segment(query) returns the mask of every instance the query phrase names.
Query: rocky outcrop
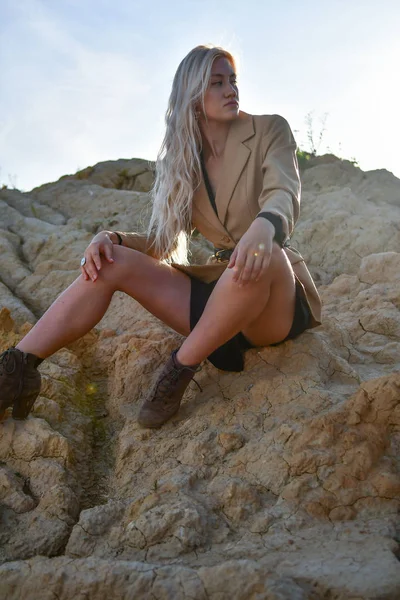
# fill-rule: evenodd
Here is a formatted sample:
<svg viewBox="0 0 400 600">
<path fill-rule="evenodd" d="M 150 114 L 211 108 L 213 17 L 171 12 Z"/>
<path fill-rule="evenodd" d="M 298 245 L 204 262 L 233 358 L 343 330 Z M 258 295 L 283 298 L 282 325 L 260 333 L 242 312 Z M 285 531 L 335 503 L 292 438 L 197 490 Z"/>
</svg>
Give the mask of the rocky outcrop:
<svg viewBox="0 0 400 600">
<path fill-rule="evenodd" d="M 197 378 L 203 390 L 190 386 L 179 414 L 159 431 L 143 430 L 135 423 L 138 409 L 167 354 L 181 339 L 131 299 L 116 293 L 103 321 L 85 337 L 42 363 L 43 388 L 31 416 L 23 423 L 7 418 L 0 426 L 0 497 L 2 526 L 0 532 L 0 596 L 12 599 L 126 598 L 319 600 L 396 599 L 400 596 L 399 542 L 400 354 L 400 233 L 400 182 L 385 170 L 364 173 L 348 162 L 318 161 L 303 174 L 303 211 L 292 243 L 301 250 L 318 282 L 324 305 L 322 326 L 280 346 L 248 351 L 244 373 L 222 373 L 206 362 Z M 16 343 L 55 298 L 78 274 L 79 258 L 94 232 L 102 229 L 143 230 L 148 213 L 147 193 L 117 188 L 111 163 L 104 163 L 84 177 L 63 178 L 27 194 L 6 190 L 0 192 L 0 241 L 3 256 L 0 267 L 0 350 Z M 207 246 L 197 237 L 193 249 L 200 255 L 207 254 Z"/>
</svg>

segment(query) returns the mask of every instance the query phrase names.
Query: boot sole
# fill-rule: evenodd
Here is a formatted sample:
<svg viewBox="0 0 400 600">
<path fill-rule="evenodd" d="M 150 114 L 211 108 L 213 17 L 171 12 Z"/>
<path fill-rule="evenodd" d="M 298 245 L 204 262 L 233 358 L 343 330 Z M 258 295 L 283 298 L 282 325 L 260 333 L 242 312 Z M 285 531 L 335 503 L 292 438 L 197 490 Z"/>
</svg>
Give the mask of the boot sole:
<svg viewBox="0 0 400 600">
<path fill-rule="evenodd" d="M 140 415 L 137 420 L 137 421 L 140 426 L 144 428 L 156 429 L 160 428 L 166 423 L 171 420 L 174 416 L 176 416 L 179 411 L 180 406 L 173 414 L 169 415 L 167 419 L 160 423 L 156 423 L 148 422 L 145 421 L 140 419 Z"/>
</svg>

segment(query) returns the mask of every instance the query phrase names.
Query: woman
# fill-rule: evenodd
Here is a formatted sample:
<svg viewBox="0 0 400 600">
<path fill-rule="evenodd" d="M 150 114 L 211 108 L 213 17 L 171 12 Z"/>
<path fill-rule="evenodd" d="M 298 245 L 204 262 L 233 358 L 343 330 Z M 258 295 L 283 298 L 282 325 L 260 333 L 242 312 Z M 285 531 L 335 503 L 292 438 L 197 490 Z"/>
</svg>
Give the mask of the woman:
<svg viewBox="0 0 400 600">
<path fill-rule="evenodd" d="M 234 58 L 220 47 L 197 46 L 180 63 L 174 79 L 166 117 L 166 134 L 158 157 L 153 197 L 153 209 L 147 236 L 131 233 L 103 231 L 94 237 L 81 262 L 81 275 L 61 295 L 17 346 L 6 351 L 0 356 L 0 411 L 12 405 L 14 418 L 26 418 L 40 390 L 40 377 L 37 367 L 42 360 L 85 334 L 101 320 L 116 290 L 130 295 L 161 320 L 187 338 L 172 354 L 161 372 L 154 389 L 141 408 L 138 421 L 144 427 L 159 427 L 177 412 L 185 389 L 202 361 L 208 358 L 218 368 L 236 371 L 243 370 L 243 351 L 251 347 L 278 344 L 320 323 L 320 300 L 314 284 L 301 256 L 287 245 L 299 213 L 300 185 L 295 140 L 286 119 L 278 115 L 253 116 L 239 110 L 239 99 Z M 215 245 L 215 252 L 206 265 L 189 265 L 187 259 L 187 240 L 194 227 Z"/>
</svg>

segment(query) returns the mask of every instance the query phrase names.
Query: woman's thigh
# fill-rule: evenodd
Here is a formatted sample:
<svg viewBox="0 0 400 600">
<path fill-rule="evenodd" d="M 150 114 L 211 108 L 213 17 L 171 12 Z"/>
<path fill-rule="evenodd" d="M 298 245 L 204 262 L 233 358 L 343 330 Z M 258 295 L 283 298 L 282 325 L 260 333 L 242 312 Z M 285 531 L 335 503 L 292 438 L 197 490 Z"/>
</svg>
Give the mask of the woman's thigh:
<svg viewBox="0 0 400 600">
<path fill-rule="evenodd" d="M 103 277 L 112 282 L 114 288 L 131 296 L 156 317 L 179 333 L 186 336 L 190 334 L 190 304 L 191 282 L 189 277 L 184 273 L 141 252 L 116 245 L 113 252 L 114 263 L 110 264 L 103 260 L 101 269 L 99 273 L 99 281 Z"/>
<path fill-rule="evenodd" d="M 270 275 L 271 279 L 270 290 L 269 296 L 265 307 L 255 320 L 242 329 L 242 332 L 251 343 L 256 346 L 265 346 L 277 343 L 285 339 L 291 328 L 293 321 L 295 309 L 295 298 L 296 290 L 295 279 L 292 267 L 284 251 L 279 248 L 273 254 L 270 266 L 271 271 Z"/>
</svg>

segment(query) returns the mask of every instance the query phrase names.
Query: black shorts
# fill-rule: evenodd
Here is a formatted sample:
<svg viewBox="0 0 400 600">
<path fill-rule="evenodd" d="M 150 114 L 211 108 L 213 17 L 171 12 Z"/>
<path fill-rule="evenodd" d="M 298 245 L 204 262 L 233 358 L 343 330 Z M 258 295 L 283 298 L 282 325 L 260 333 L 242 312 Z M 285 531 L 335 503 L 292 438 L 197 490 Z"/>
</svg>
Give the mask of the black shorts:
<svg viewBox="0 0 400 600">
<path fill-rule="evenodd" d="M 213 352 L 207 358 L 214 366 L 222 370 L 238 372 L 244 370 L 244 352 L 249 349 L 254 347 L 245 336 L 240 332 Z M 206 283 L 191 276 L 190 320 L 190 328 L 192 331 L 200 318 L 204 310 L 206 304 L 218 280 L 214 281 L 210 283 Z M 271 345 L 276 346 L 284 342 L 297 336 L 309 327 L 311 316 L 310 308 L 306 299 L 302 285 L 296 277 L 296 288 L 295 311 L 291 329 L 285 339 L 278 343 Z"/>
</svg>

